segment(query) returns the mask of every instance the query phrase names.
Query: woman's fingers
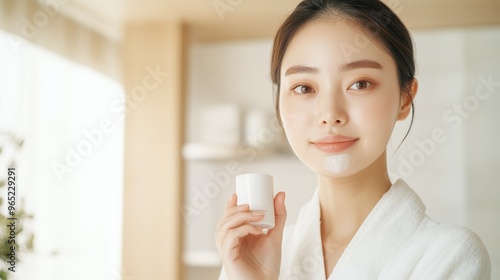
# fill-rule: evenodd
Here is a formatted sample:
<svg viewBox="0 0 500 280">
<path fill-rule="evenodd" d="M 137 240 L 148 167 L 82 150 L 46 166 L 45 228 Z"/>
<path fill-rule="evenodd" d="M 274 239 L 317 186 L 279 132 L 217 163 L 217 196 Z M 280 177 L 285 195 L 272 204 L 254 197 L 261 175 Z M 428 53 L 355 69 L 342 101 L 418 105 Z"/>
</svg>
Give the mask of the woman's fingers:
<svg viewBox="0 0 500 280">
<path fill-rule="evenodd" d="M 229 198 L 226 204 L 225 210 L 222 216 L 219 220 L 217 224 L 217 228 L 221 228 L 220 227 L 226 220 L 228 218 L 240 212 L 248 212 L 249 210 L 249 206 L 248 204 L 242 205 L 237 206 L 237 196 L 234 192 Z"/>
<path fill-rule="evenodd" d="M 284 204 L 285 198 L 285 194 L 284 192 L 280 192 L 275 196 L 274 201 L 275 223 L 275 227 L 270 231 L 269 236 L 273 238 L 273 240 L 279 241 L 281 243 L 282 234 L 284 229 L 287 216 L 287 213 L 285 203 Z"/>
<path fill-rule="evenodd" d="M 225 211 L 221 220 L 223 220 L 227 217 L 231 216 L 241 211 L 248 211 L 249 209 L 249 205 L 247 204 L 237 206 L 237 196 L 234 192 L 229 198 L 226 204 Z"/>
<path fill-rule="evenodd" d="M 234 192 L 228 199 L 227 203 L 226 204 L 226 210 L 232 206 L 236 205 L 237 197 L 237 196 Z"/>
<path fill-rule="evenodd" d="M 275 218 L 277 221 L 275 222 L 279 224 L 280 225 L 284 225 L 286 220 L 287 214 L 285 203 L 285 193 L 283 192 L 279 192 L 276 196 L 274 200 Z"/>
<path fill-rule="evenodd" d="M 239 255 L 239 250 L 240 240 L 250 234 L 257 235 L 264 234 L 264 229 L 260 227 L 248 224 L 244 224 L 244 225 L 228 230 L 224 238 L 224 242 L 221 247 L 222 250 L 227 253 L 232 260 L 236 259 Z"/>
<path fill-rule="evenodd" d="M 231 216 L 227 217 L 221 222 L 219 226 L 219 230 L 224 232 L 229 230 L 230 229 L 238 227 L 247 223 L 254 222 L 256 222 L 263 219 L 264 215 L 263 213 L 256 213 L 248 212 L 248 209 L 247 211 L 239 212 Z"/>
<path fill-rule="evenodd" d="M 237 196 L 234 192 L 229 198 L 226 204 L 225 211 L 223 215 L 219 221 L 217 225 L 217 229 L 218 228 L 230 217 L 231 217 L 236 214 L 242 212 L 248 212 L 249 210 L 249 204 L 237 205 Z"/>
<path fill-rule="evenodd" d="M 263 213 L 255 213 L 249 212 L 249 206 L 245 205 L 235 206 L 236 200 L 234 194 L 228 201 L 225 213 L 219 222 L 217 227 L 216 234 L 217 243 L 221 245 L 227 243 L 226 239 L 230 230 L 241 227 L 246 228 L 245 224 L 252 222 L 256 222 L 263 219 L 264 216 Z M 263 233 L 261 232 L 256 234 Z"/>
<path fill-rule="evenodd" d="M 249 210 L 249 206 L 248 204 L 244 204 L 244 205 L 233 206 L 227 209 L 223 215 L 222 219 L 221 219 L 222 221 L 229 217 L 241 212 L 248 212 Z"/>
<path fill-rule="evenodd" d="M 232 248 L 234 249 L 237 244 L 241 241 L 239 239 L 244 237 L 250 234 L 258 235 L 259 234 L 263 234 L 264 232 L 262 228 L 248 224 L 250 222 L 255 222 L 263 219 L 264 215 L 258 215 L 253 213 L 247 212 L 240 212 L 225 219 L 219 226 L 216 231 L 217 246 L 220 252 L 227 252 Z"/>
</svg>

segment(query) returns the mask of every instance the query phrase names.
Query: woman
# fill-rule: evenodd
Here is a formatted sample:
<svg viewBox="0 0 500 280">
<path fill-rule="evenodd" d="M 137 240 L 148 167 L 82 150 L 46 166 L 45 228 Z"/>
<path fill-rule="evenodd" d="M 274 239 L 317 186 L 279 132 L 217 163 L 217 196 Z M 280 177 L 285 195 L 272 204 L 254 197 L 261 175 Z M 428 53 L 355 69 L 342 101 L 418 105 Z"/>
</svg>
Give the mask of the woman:
<svg viewBox="0 0 500 280">
<path fill-rule="evenodd" d="M 386 147 L 396 121 L 406 119 L 411 112 L 413 118 L 413 102 L 418 88 L 410 34 L 397 16 L 384 4 L 377 0 L 306 0 L 301 2 L 280 28 L 275 38 L 272 56 L 271 76 L 277 90 L 276 110 L 292 149 L 302 162 L 317 173 L 318 186 L 312 198 L 301 210 L 296 224 L 285 228 L 286 213 L 284 193 L 278 193 L 274 199 L 276 226 L 270 232 L 247 223 L 263 219 L 262 214 L 250 213 L 247 205 L 236 206 L 237 198 L 234 194 L 228 200 L 225 212 L 217 227 L 216 236 L 217 246 L 223 260 L 222 279 L 490 279 L 491 270 L 489 256 L 481 240 L 472 231 L 457 226 L 437 224 L 425 215 L 425 207 L 417 195 L 401 180 L 391 183 L 387 172 Z"/>
</svg>

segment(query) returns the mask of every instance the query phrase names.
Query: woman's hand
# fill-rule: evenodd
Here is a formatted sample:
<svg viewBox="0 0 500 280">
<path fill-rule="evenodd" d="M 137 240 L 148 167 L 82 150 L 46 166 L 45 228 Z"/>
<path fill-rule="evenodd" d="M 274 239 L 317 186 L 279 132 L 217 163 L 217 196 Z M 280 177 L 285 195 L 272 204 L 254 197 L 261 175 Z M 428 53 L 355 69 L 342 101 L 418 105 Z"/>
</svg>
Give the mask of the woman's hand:
<svg viewBox="0 0 500 280">
<path fill-rule="evenodd" d="M 284 204 L 285 192 L 280 192 L 274 197 L 275 220 L 275 227 L 267 232 L 267 230 L 247 223 L 252 222 L 256 222 L 264 218 L 264 214 L 250 213 L 248 205 L 244 205 L 236 206 L 237 197 L 234 193 L 229 199 L 226 206 L 225 211 L 217 226 L 216 235 L 216 241 L 218 250 L 222 258 L 225 272 L 230 279 L 256 279 L 263 280 L 278 279 L 281 261 L 281 252 L 282 236 L 286 218 L 286 208 Z"/>
</svg>

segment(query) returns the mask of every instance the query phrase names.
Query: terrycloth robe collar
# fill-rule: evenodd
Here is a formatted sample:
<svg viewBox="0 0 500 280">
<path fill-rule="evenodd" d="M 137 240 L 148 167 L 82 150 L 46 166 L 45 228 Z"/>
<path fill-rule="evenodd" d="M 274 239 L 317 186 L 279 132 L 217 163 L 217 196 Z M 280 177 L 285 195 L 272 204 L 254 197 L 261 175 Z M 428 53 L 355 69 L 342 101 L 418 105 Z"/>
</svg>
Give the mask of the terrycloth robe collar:
<svg viewBox="0 0 500 280">
<path fill-rule="evenodd" d="M 369 276 L 380 275 L 386 266 L 411 236 L 425 217 L 425 206 L 415 192 L 403 180 L 397 180 L 378 202 L 367 217 L 342 254 L 328 280 L 341 279 L 365 279 Z M 287 263 L 286 267 L 282 267 L 280 279 L 325 279 L 324 263 L 321 238 L 320 219 L 320 202 L 317 188 L 311 200 L 303 206 L 295 225 L 288 229 L 293 234 L 285 235 L 284 245 L 292 247 L 286 249 L 287 253 L 283 255 L 282 264 Z"/>
</svg>

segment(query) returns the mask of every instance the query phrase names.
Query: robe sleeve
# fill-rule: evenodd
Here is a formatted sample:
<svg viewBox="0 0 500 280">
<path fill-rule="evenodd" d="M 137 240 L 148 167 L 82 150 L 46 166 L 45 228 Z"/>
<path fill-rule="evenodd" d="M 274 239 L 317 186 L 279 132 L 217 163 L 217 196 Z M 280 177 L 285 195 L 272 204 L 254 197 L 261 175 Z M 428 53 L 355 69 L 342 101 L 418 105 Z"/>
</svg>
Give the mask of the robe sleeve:
<svg viewBox="0 0 500 280">
<path fill-rule="evenodd" d="M 489 255 L 486 248 L 480 238 L 472 231 L 468 229 L 456 226 L 449 226 L 448 229 L 437 235 L 429 251 L 429 255 L 426 258 L 427 268 L 420 279 L 458 279 L 481 280 L 491 280 L 491 263 Z"/>
</svg>

